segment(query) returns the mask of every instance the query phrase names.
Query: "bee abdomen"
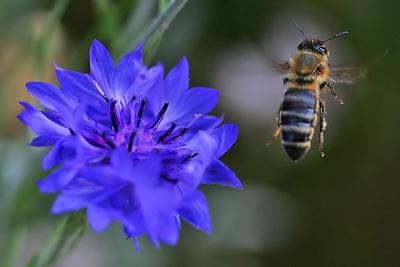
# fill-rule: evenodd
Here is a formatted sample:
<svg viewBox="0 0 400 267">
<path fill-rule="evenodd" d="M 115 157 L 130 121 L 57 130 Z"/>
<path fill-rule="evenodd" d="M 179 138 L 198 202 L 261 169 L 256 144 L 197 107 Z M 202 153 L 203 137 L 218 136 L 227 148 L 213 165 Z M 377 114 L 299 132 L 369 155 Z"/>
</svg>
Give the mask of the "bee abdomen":
<svg viewBox="0 0 400 267">
<path fill-rule="evenodd" d="M 313 135 L 317 117 L 316 112 L 318 104 L 315 96 L 315 92 L 307 89 L 294 88 L 290 88 L 285 92 L 281 109 L 280 118 L 280 124 L 282 136 L 282 143 L 287 153 L 292 160 L 296 161 L 302 158 L 308 151 L 311 145 L 311 140 Z"/>
</svg>

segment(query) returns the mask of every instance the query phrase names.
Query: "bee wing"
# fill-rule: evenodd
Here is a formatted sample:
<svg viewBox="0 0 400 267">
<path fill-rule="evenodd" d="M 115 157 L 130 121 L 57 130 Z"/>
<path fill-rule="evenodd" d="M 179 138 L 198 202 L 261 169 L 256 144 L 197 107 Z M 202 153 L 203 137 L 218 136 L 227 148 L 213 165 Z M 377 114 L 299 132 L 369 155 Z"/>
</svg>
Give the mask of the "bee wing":
<svg viewBox="0 0 400 267">
<path fill-rule="evenodd" d="M 265 59 L 265 61 L 268 65 L 272 67 L 273 71 L 282 75 L 283 75 L 287 74 L 290 68 L 289 62 L 280 59 L 270 55 L 265 49 L 262 44 L 253 42 L 248 40 L 247 42 L 247 46 L 251 47 L 253 50 L 259 52 L 261 58 Z"/>
<path fill-rule="evenodd" d="M 336 83 L 353 84 L 359 80 L 364 78 L 366 75 L 366 69 L 362 68 L 352 67 L 344 67 L 340 68 L 332 68 L 330 69 L 330 73 L 328 79 L 332 82 Z"/>
<path fill-rule="evenodd" d="M 289 71 L 290 67 L 289 62 L 279 62 L 276 60 L 274 60 L 272 61 L 274 69 L 277 73 L 283 74 L 282 75 L 287 73 Z"/>
</svg>

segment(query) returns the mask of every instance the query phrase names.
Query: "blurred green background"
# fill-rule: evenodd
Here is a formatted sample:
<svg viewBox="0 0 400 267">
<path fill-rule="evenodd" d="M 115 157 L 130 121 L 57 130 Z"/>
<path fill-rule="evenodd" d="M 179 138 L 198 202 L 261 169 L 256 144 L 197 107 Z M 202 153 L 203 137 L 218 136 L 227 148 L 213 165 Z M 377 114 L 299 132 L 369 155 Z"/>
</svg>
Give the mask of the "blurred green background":
<svg viewBox="0 0 400 267">
<path fill-rule="evenodd" d="M 125 240 L 117 223 L 103 234 L 96 234 L 89 230 L 77 248 L 55 266 L 71 266 L 307 266 L 400 266 L 400 178 L 398 157 L 400 149 L 399 72 L 400 46 L 400 2 L 387 0 L 320 1 L 216 0 L 190 0 L 165 32 L 156 56 L 148 53 L 145 60 L 149 65 L 160 59 L 169 70 L 185 54 L 191 63 L 191 85 L 204 85 L 221 90 L 221 99 L 215 114 L 225 113 L 225 121 L 239 124 L 240 134 L 237 144 L 223 159 L 242 179 L 246 190 L 240 191 L 214 186 L 202 187 L 208 198 L 215 232 L 210 236 L 196 231 L 185 223 L 178 246 L 155 249 L 143 238 L 141 253 L 136 253 L 130 240 Z M 65 1 L 54 8 L 56 1 L 34 0 L 1 0 L 0 5 L 0 240 L 1 255 L 11 248 L 5 246 L 6 240 L 12 240 L 11 247 L 20 248 L 15 266 L 22 266 L 43 243 L 60 217 L 50 216 L 49 211 L 54 196 L 38 194 L 36 180 L 46 175 L 40 168 L 40 159 L 46 151 L 28 147 L 28 132 L 15 117 L 21 111 L 16 101 L 29 99 L 23 84 L 31 80 L 55 81 L 53 62 L 70 69 L 88 72 L 88 50 L 93 37 L 105 43 L 116 59 L 130 48 L 133 41 L 157 13 L 158 0 L 77 0 Z M 290 161 L 278 141 L 268 148 L 264 144 L 273 132 L 274 117 L 283 93 L 282 78 L 274 72 L 268 58 L 287 59 L 302 38 L 294 27 L 294 20 L 311 36 L 325 38 L 336 32 L 349 30 L 352 35 L 329 42 L 332 64 L 339 66 L 364 66 L 389 50 L 386 56 L 369 67 L 367 78 L 355 85 L 335 87 L 346 104 L 341 107 L 326 94 L 329 127 L 326 137 L 326 158 L 320 159 L 315 139 L 312 149 L 304 160 L 296 164 Z"/>
</svg>

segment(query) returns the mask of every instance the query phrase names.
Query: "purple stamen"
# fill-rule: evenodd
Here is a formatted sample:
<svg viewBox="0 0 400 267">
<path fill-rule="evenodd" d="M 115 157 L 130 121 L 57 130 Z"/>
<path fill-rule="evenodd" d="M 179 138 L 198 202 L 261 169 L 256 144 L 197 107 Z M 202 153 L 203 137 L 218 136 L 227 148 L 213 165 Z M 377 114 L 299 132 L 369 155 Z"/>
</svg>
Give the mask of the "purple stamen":
<svg viewBox="0 0 400 267">
<path fill-rule="evenodd" d="M 174 140 L 182 136 L 187 132 L 188 128 L 189 127 L 184 127 L 170 140 Z"/>
<path fill-rule="evenodd" d="M 174 140 L 182 136 L 188 131 L 189 127 L 195 123 L 202 115 L 203 114 L 196 114 L 194 118 L 188 125 L 184 127 L 170 140 Z"/>
<path fill-rule="evenodd" d="M 174 183 L 176 184 L 179 180 L 177 178 L 173 178 L 166 175 L 162 174 L 160 177 L 169 182 Z"/>
<path fill-rule="evenodd" d="M 128 152 L 131 152 L 132 151 L 133 143 L 137 132 L 135 129 L 131 134 L 129 138 L 128 148 Z"/>
<path fill-rule="evenodd" d="M 174 124 L 173 122 L 172 125 L 168 128 L 164 134 L 160 136 L 157 142 L 157 144 L 158 144 L 165 140 L 174 130 L 176 126 L 175 122 Z"/>
<path fill-rule="evenodd" d="M 111 105 L 111 116 L 112 126 L 115 132 L 118 132 L 119 128 L 118 117 L 116 111 L 116 105 L 117 101 L 114 100 Z"/>
<path fill-rule="evenodd" d="M 110 99 L 107 95 L 102 94 L 103 97 L 106 102 L 108 103 Z"/>
<path fill-rule="evenodd" d="M 141 103 L 140 104 L 138 115 L 137 114 L 136 128 L 139 128 L 141 120 L 143 115 L 146 102 L 146 99 L 142 99 Z"/>
<path fill-rule="evenodd" d="M 158 123 L 161 121 L 168 108 L 169 103 L 167 102 L 165 102 L 162 107 L 151 126 L 148 128 L 150 129 L 154 128 L 157 124 Z"/>
<path fill-rule="evenodd" d="M 193 152 L 195 153 L 192 153 L 184 157 L 183 161 L 188 161 L 197 156 L 198 155 L 200 154 L 197 152 Z"/>
<path fill-rule="evenodd" d="M 105 132 L 101 135 L 102 138 L 110 148 L 114 148 L 116 147 L 114 143 L 110 140 L 108 139 Z"/>
</svg>

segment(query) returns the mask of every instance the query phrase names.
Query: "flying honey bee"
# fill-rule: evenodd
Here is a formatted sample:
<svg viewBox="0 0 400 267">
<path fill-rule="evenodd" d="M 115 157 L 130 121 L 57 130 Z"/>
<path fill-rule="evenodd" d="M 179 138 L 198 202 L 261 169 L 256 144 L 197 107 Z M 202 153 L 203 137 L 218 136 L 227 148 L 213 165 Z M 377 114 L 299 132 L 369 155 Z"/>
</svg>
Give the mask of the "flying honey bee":
<svg viewBox="0 0 400 267">
<path fill-rule="evenodd" d="M 279 70 L 285 74 L 283 81 L 285 87 L 285 91 L 282 102 L 280 106 L 277 118 L 277 127 L 272 137 L 267 143 L 268 145 L 281 135 L 281 142 L 289 157 L 295 162 L 301 160 L 310 149 L 312 137 L 319 118 L 319 149 L 322 157 L 324 157 L 324 135 L 327 125 L 326 115 L 327 115 L 325 104 L 320 97 L 320 92 L 326 91 L 330 93 L 338 103 L 343 104 L 343 102 L 337 95 L 333 85 L 335 83 L 346 83 L 351 84 L 364 75 L 365 71 L 361 69 L 349 67 L 343 68 L 330 68 L 328 60 L 329 54 L 326 44 L 329 40 L 350 34 L 346 31 L 334 35 L 324 40 L 308 38 L 307 34 L 296 24 L 295 24 L 298 31 L 304 36 L 304 40 L 298 45 L 295 53 L 287 63 L 279 64 Z"/>
</svg>

